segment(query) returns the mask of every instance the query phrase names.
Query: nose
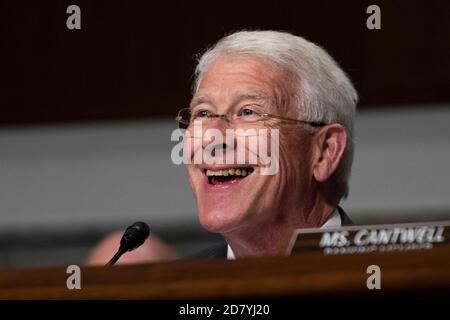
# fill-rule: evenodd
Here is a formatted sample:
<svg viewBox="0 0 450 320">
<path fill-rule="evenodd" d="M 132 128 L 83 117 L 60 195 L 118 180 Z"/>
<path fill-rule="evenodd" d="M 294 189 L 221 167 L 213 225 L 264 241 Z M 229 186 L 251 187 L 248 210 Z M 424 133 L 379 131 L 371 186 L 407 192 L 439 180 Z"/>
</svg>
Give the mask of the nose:
<svg viewBox="0 0 450 320">
<path fill-rule="evenodd" d="M 214 118 L 207 121 L 203 122 L 203 129 L 204 131 L 202 135 L 202 144 L 204 150 L 207 146 L 212 144 L 217 145 L 226 145 L 226 130 L 229 124 L 226 117 L 223 116 L 221 117 Z"/>
<path fill-rule="evenodd" d="M 208 126 L 205 126 L 202 138 L 202 150 L 204 150 L 204 158 L 213 157 L 208 160 L 218 164 L 228 163 L 226 161 L 234 161 L 235 148 L 236 144 L 235 140 L 236 136 L 231 132 L 226 131 L 233 128 L 228 127 L 230 124 L 225 117 L 219 117 L 221 118 L 210 119 Z"/>
</svg>

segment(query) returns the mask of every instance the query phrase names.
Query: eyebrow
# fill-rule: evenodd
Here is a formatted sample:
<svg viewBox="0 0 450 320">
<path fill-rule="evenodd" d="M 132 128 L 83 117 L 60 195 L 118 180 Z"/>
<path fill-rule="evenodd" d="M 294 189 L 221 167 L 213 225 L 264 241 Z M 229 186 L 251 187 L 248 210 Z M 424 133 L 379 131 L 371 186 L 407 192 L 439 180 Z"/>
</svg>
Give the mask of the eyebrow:
<svg viewBox="0 0 450 320">
<path fill-rule="evenodd" d="M 232 105 L 235 105 L 243 101 L 248 100 L 267 100 L 273 102 L 273 98 L 265 92 L 260 92 L 257 91 L 253 92 L 244 92 L 239 94 L 237 98 L 233 101 Z M 200 96 L 195 96 L 192 100 L 190 104 L 190 108 L 192 108 L 197 105 L 204 103 L 211 103 L 213 99 L 212 99 L 207 95 L 198 95 Z"/>
<path fill-rule="evenodd" d="M 211 101 L 211 99 L 206 95 L 199 95 L 201 96 L 197 96 L 193 97 L 193 98 L 190 103 L 190 108 L 192 108 L 197 105 L 204 103 L 210 103 Z"/>
</svg>

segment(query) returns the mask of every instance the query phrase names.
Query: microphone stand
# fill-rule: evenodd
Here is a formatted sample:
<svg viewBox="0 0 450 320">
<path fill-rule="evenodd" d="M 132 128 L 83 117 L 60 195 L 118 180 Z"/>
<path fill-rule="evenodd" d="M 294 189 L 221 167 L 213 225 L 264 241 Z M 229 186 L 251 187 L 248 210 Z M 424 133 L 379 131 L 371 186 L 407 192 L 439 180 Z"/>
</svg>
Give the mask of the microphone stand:
<svg viewBox="0 0 450 320">
<path fill-rule="evenodd" d="M 120 246 L 120 247 L 113 257 L 111 259 L 106 265 L 107 266 L 113 266 L 118 260 L 127 250 Z"/>
</svg>

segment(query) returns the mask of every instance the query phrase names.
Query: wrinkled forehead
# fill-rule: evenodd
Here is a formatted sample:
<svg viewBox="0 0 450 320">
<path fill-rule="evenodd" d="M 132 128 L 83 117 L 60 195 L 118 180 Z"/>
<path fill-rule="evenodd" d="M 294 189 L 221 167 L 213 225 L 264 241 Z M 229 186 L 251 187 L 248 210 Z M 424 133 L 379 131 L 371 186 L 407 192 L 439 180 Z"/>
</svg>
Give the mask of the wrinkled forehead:
<svg viewBox="0 0 450 320">
<path fill-rule="evenodd" d="M 190 104 L 191 108 L 203 103 L 214 104 L 223 104 L 227 105 L 241 101 L 253 101 L 271 105 L 276 109 L 285 105 L 287 101 L 292 95 L 292 84 L 287 74 L 272 64 L 260 58 L 252 56 L 222 56 L 215 59 L 204 72 L 200 76 L 198 88 L 193 97 Z"/>
<path fill-rule="evenodd" d="M 232 104 L 238 104 L 244 102 L 251 102 L 260 104 L 265 105 L 275 105 L 276 103 L 272 94 L 266 92 L 255 90 L 239 90 L 233 93 L 233 97 Z M 195 107 L 199 105 L 215 105 L 215 99 L 214 95 L 211 95 L 207 93 L 202 93 L 200 92 L 193 97 L 190 104 L 191 108 Z"/>
</svg>

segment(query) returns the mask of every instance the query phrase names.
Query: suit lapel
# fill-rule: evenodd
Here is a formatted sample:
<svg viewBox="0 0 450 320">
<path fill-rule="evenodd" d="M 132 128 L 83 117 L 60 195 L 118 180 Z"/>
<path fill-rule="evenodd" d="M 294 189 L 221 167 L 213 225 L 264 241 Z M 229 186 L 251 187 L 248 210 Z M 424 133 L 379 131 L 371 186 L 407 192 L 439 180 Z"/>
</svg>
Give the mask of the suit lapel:
<svg viewBox="0 0 450 320">
<path fill-rule="evenodd" d="M 337 209 L 341 217 L 341 225 L 344 226 L 354 225 L 353 221 L 349 218 L 345 211 L 339 206 L 338 205 Z"/>
</svg>

